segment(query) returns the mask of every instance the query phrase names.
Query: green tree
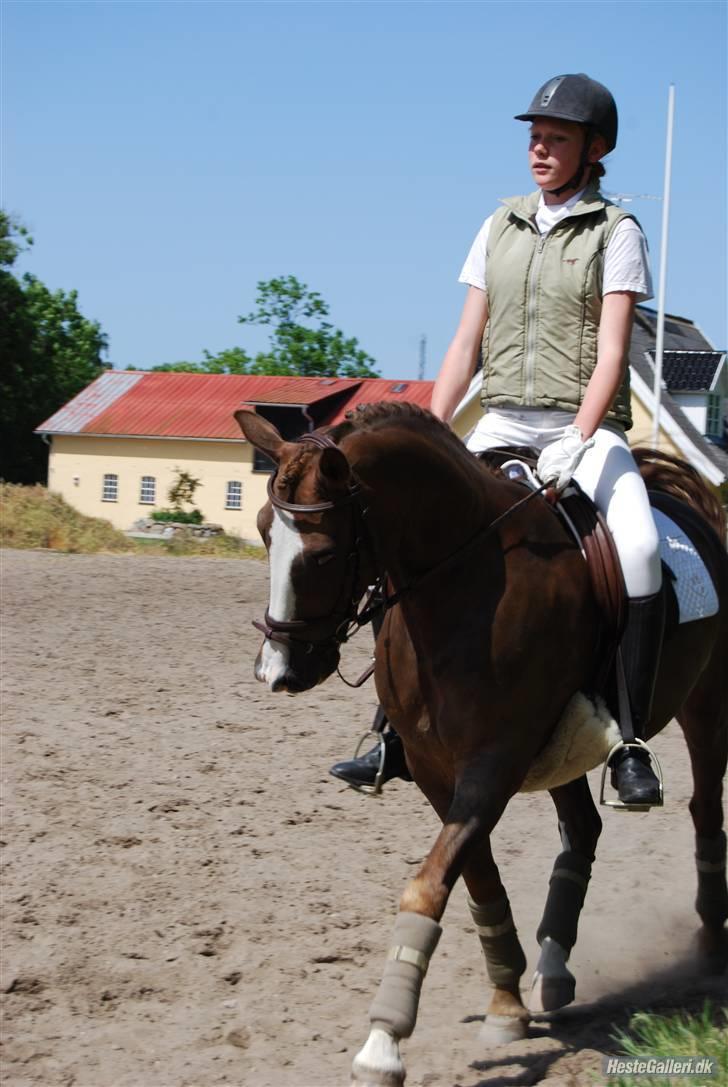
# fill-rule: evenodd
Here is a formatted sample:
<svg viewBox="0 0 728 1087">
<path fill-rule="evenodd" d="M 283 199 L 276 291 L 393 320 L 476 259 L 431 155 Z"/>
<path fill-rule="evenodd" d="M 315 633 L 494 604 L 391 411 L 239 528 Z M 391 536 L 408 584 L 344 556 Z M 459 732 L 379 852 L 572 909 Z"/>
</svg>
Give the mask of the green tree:
<svg viewBox="0 0 728 1087">
<path fill-rule="evenodd" d="M 0 477 L 12 482 L 29 483 L 45 480 L 47 468 L 47 448 L 33 430 L 107 368 L 100 355 L 108 344 L 98 323 L 84 318 L 78 308 L 77 292 L 51 291 L 33 275 L 26 274 L 19 280 L 11 270 L 18 254 L 33 242 L 24 228 L 4 212 L 0 212 L 0 347 L 3 363 L 0 379 Z"/>
<path fill-rule="evenodd" d="M 360 347 L 356 338 L 348 337 L 328 321 L 329 307 L 323 298 L 292 275 L 257 282 L 256 310 L 237 319 L 241 324 L 271 326 L 269 348 L 252 357 L 241 347 L 233 347 L 214 355 L 205 350 L 203 361 L 198 364 L 186 362 L 160 365 L 152 369 L 165 371 L 221 373 L 316 376 L 376 377 L 375 360 Z"/>
<path fill-rule="evenodd" d="M 254 372 L 251 368 L 254 361 L 242 348 L 234 347 L 222 351 L 215 356 L 207 350 L 203 351 L 204 359 L 199 363 L 184 361 L 157 365 L 151 369 L 160 372 L 193 372 L 235 374 L 246 374 Z"/>
</svg>

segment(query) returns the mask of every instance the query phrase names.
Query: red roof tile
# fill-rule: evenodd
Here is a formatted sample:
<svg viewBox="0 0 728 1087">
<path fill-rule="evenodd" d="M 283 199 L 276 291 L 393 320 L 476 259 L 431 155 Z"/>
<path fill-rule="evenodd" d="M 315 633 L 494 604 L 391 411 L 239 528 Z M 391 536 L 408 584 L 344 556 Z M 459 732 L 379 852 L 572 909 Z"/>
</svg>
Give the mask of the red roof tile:
<svg viewBox="0 0 728 1087">
<path fill-rule="evenodd" d="M 246 403 L 294 405 L 309 405 L 334 396 L 331 418 L 323 411 L 325 424 L 340 421 L 347 411 L 359 404 L 387 400 L 408 400 L 429 408 L 433 382 L 398 382 L 390 379 L 292 378 L 285 376 L 260 376 L 154 372 L 116 372 L 109 370 L 36 429 L 44 433 L 194 438 L 243 441 L 232 413 Z"/>
</svg>

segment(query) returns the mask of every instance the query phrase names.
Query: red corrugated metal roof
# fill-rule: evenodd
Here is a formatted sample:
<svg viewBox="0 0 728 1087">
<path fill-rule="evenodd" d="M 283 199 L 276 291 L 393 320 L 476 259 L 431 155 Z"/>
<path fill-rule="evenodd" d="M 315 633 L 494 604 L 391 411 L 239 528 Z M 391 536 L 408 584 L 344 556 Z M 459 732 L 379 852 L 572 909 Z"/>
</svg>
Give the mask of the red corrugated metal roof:
<svg viewBox="0 0 728 1087">
<path fill-rule="evenodd" d="M 232 413 L 245 403 L 289 404 L 310 404 L 350 389 L 350 395 L 343 400 L 336 398 L 334 414 L 329 418 L 324 415 L 324 423 L 339 422 L 354 405 L 382 400 L 408 400 L 429 408 L 433 382 L 401 381 L 386 379 L 334 379 L 154 372 L 109 372 L 101 377 L 36 429 L 40 432 L 51 433 L 172 437 L 244 440 Z"/>
<path fill-rule="evenodd" d="M 41 425 L 37 430 L 45 432 L 60 432 L 79 433 L 89 421 L 99 415 L 142 379 L 143 374 L 136 372 L 117 372 L 109 371 L 104 373 Z"/>
</svg>

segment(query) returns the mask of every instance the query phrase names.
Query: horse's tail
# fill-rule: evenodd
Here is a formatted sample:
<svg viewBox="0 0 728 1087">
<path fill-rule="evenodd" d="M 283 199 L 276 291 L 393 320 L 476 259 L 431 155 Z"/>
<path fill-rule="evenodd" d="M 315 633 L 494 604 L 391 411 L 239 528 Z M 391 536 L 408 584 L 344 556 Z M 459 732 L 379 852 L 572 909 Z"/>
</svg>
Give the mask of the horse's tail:
<svg viewBox="0 0 728 1087">
<path fill-rule="evenodd" d="M 726 513 L 718 498 L 692 466 L 678 457 L 647 447 L 638 447 L 632 450 L 647 488 L 671 495 L 687 504 L 707 521 L 717 534 L 721 542 L 725 545 L 727 528 Z"/>
</svg>

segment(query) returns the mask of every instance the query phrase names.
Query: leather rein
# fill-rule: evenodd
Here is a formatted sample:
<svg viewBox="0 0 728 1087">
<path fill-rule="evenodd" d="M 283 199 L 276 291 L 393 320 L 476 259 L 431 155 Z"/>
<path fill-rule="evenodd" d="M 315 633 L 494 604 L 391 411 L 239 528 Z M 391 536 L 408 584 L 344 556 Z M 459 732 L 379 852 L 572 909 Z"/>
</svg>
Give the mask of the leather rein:
<svg viewBox="0 0 728 1087">
<path fill-rule="evenodd" d="M 365 607 L 359 610 L 362 597 L 356 599 L 355 594 L 361 562 L 361 548 L 367 548 L 376 568 L 375 553 L 366 523 L 367 510 L 362 501 L 363 489 L 358 482 L 350 486 L 346 494 L 337 499 L 305 504 L 284 501 L 273 492 L 277 471 L 268 480 L 267 491 L 269 500 L 275 508 L 292 513 L 319 513 L 351 506 L 353 546 L 346 559 L 351 572 L 340 594 L 341 603 L 336 605 L 328 615 L 313 619 L 275 620 L 266 609 L 263 623 L 254 619 L 251 624 L 269 640 L 288 645 L 292 642 L 304 647 L 307 654 L 330 643 L 336 649 L 346 642 L 362 627 L 370 622 L 378 612 L 390 610 L 406 594 L 459 557 L 477 542 L 491 533 L 504 520 L 522 506 L 547 489 L 546 484 L 532 491 L 489 523 L 482 527 L 461 546 L 394 593 L 388 594 L 385 587 L 389 579 L 386 571 L 378 576 L 375 584 L 367 591 Z M 314 431 L 302 436 L 298 441 L 321 449 L 339 447 L 328 435 Z M 373 663 L 356 682 L 350 682 L 339 672 L 339 676 L 348 686 L 359 687 L 374 671 Z"/>
</svg>

